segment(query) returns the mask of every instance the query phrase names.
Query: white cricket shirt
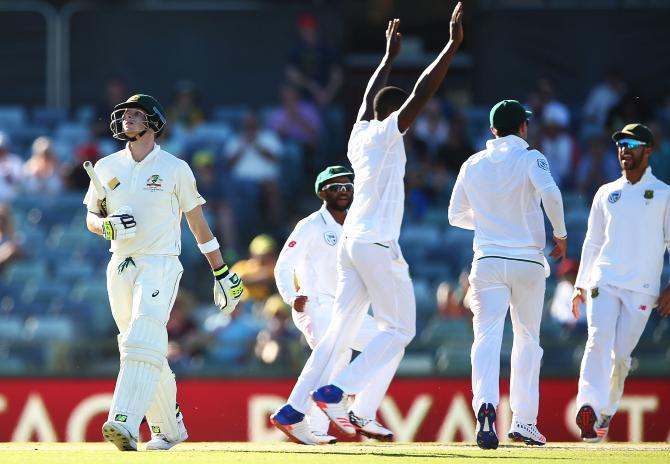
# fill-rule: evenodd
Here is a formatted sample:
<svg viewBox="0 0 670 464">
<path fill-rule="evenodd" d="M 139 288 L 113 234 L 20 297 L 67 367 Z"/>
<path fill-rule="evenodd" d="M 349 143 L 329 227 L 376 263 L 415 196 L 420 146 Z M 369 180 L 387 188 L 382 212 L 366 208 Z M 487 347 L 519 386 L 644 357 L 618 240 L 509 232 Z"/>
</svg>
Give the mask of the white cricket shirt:
<svg viewBox="0 0 670 464">
<path fill-rule="evenodd" d="M 527 142 L 515 134 L 487 141 L 486 149 L 473 155 L 462 165 L 453 190 L 448 211 L 449 220 L 452 225 L 474 230 L 473 248 L 476 256 L 487 255 L 513 256 L 543 254 L 546 240 L 543 213 L 541 207 L 541 192 L 551 188 L 557 188 L 544 155 L 536 150 L 529 150 Z"/>
<path fill-rule="evenodd" d="M 154 145 L 154 149 L 139 163 L 135 161 L 127 147 L 98 161 L 94 168 L 107 192 L 107 207 L 109 214 L 124 206 L 130 206 L 137 225 L 136 237 L 124 240 L 112 240 L 110 251 L 121 256 L 158 255 L 179 255 L 181 250 L 181 230 L 180 225 L 182 212 L 187 212 L 206 202 L 198 193 L 194 175 L 186 162 L 160 149 L 160 145 Z M 89 211 L 99 213 L 95 191 L 91 183 L 84 201 Z"/>
<path fill-rule="evenodd" d="M 344 233 L 347 237 L 370 243 L 398 240 L 404 209 L 404 181 L 406 157 L 403 141 L 403 135 L 398 128 L 398 112 L 396 111 L 383 120 L 359 121 L 354 124 L 348 145 L 348 158 L 355 174 L 354 187 L 356 193 L 344 224 Z"/>
<path fill-rule="evenodd" d="M 582 257 L 575 287 L 587 288 L 606 284 L 654 296 L 659 295 L 664 253 L 670 240 L 670 186 L 657 179 L 651 172 L 651 168 L 647 168 L 640 181 L 634 184 L 629 183 L 624 176 L 611 183 L 604 184 L 595 195 L 588 220 L 588 228 L 582 251 Z"/>
<path fill-rule="evenodd" d="M 317 301 L 321 298 L 330 302 L 334 299 L 337 282 L 337 247 L 339 243 L 343 228 L 332 216 L 324 204 L 319 210 L 299 221 L 295 228 L 288 238 L 278 258 L 274 271 L 277 288 L 284 301 L 290 305 L 294 296 L 305 295 Z M 296 289 L 294 278 L 294 273 L 300 288 Z"/>
</svg>

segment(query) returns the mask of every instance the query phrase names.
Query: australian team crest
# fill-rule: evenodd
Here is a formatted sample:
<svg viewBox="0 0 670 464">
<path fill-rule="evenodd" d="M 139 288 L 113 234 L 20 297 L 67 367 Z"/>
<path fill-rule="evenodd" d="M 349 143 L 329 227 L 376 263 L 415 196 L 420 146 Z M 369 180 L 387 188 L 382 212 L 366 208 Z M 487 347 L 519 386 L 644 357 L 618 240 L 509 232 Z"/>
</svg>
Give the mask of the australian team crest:
<svg viewBox="0 0 670 464">
<path fill-rule="evenodd" d="M 326 243 L 332 246 L 335 246 L 337 242 L 337 236 L 335 232 L 331 231 L 328 231 L 324 233 L 324 239 Z"/>
<path fill-rule="evenodd" d="M 156 191 L 160 191 L 164 190 L 162 185 L 163 179 L 158 175 L 151 175 L 146 181 L 145 190 Z"/>
<path fill-rule="evenodd" d="M 621 190 L 617 190 L 610 193 L 610 194 L 608 197 L 608 201 L 611 203 L 615 203 L 620 199 L 621 195 Z"/>
</svg>

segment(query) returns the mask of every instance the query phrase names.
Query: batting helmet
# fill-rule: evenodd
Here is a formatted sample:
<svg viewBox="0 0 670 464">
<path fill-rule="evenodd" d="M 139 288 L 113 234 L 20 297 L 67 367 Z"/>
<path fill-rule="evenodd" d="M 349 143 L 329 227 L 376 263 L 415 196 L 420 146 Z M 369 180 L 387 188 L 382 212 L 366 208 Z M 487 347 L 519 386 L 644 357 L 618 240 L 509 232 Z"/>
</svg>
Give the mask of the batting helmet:
<svg viewBox="0 0 670 464">
<path fill-rule="evenodd" d="M 124 133 L 122 125 L 125 110 L 129 108 L 141 109 L 146 115 L 144 123 L 146 129 L 138 137 L 142 136 L 147 130 L 151 130 L 155 133 L 156 137 L 160 136 L 167 121 L 164 110 L 160 103 L 152 96 L 143 94 L 138 94 L 132 96 L 126 101 L 115 106 L 111 116 L 110 128 L 115 139 L 135 141 L 137 137 L 131 138 Z"/>
</svg>

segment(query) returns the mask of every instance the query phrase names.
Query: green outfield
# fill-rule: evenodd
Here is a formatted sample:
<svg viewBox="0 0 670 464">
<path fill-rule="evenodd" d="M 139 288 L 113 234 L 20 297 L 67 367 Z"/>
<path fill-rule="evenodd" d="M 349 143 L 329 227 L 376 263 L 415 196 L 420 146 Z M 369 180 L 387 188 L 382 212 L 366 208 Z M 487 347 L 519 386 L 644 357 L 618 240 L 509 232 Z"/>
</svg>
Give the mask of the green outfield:
<svg viewBox="0 0 670 464">
<path fill-rule="evenodd" d="M 589 446 L 577 443 L 553 443 L 541 448 L 529 448 L 522 445 L 503 445 L 495 451 L 483 451 L 473 445 L 424 443 L 407 444 L 399 443 L 382 444 L 369 442 L 360 444 L 341 444 L 329 446 L 311 447 L 282 443 L 191 443 L 180 445 L 168 452 L 154 452 L 120 453 L 105 443 L 0 443 L 0 463 L 6 464 L 45 463 L 99 464 L 140 463 L 181 464 L 228 463 L 252 464 L 261 463 L 275 464 L 360 463 L 370 464 L 381 463 L 464 463 L 489 462 L 493 459 L 503 463 L 529 463 L 540 464 L 556 462 L 631 463 L 670 463 L 670 445 L 663 443 L 630 444 L 626 443 L 611 443 Z"/>
</svg>

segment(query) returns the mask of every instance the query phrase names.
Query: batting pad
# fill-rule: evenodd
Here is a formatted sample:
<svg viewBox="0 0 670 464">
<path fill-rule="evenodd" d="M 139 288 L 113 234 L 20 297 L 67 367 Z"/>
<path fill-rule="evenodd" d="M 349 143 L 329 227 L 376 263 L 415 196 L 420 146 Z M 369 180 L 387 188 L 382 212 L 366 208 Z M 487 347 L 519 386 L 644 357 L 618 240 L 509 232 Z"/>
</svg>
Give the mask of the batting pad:
<svg viewBox="0 0 670 464">
<path fill-rule="evenodd" d="M 146 417 L 152 432 L 153 433 L 162 433 L 170 441 L 175 441 L 179 439 L 179 434 L 176 417 L 176 400 L 177 388 L 174 374 L 165 359 L 163 365 L 155 395 L 151 404 L 146 413 Z"/>
<path fill-rule="evenodd" d="M 130 326 L 121 339 L 119 348 L 122 362 L 126 360 L 131 360 L 143 362 L 153 365 L 159 370 L 162 369 L 167 353 L 168 337 L 165 325 L 160 321 L 150 316 L 141 314 L 131 322 Z"/>
</svg>

